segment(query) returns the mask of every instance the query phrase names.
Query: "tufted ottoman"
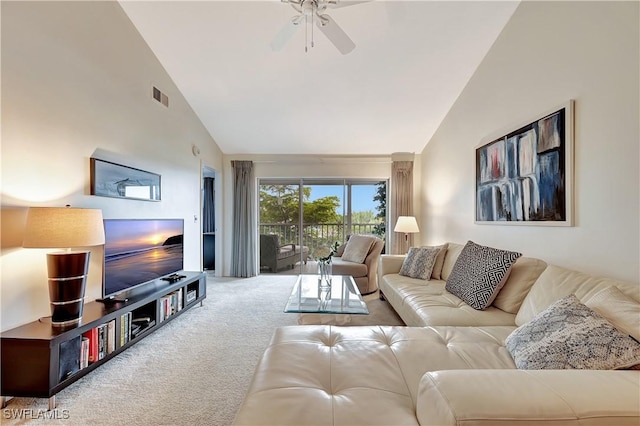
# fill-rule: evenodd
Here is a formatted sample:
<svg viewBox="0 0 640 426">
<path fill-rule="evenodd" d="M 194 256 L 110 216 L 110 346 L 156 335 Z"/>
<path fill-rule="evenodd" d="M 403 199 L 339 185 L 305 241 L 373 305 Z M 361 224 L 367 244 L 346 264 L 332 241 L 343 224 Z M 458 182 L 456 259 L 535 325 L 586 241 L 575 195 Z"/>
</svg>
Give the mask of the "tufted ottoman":
<svg viewBox="0 0 640 426">
<path fill-rule="evenodd" d="M 277 329 L 270 344 L 259 363 L 246 397 L 233 423 L 240 425 L 270 424 L 287 425 L 308 425 L 312 424 L 337 425 L 373 424 L 388 425 L 416 424 L 416 402 L 419 382 L 425 372 L 446 369 L 514 369 L 514 364 L 502 342 L 514 327 L 437 327 L 419 328 L 374 326 L 364 327 L 308 326 L 292 326 Z"/>
</svg>

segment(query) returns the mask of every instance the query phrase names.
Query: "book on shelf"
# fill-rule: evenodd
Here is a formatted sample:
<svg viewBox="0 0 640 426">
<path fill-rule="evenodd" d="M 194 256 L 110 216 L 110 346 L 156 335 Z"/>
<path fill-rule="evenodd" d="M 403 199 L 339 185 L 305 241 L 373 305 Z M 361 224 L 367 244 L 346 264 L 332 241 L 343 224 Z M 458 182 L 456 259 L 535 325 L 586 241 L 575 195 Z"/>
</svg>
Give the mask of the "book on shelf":
<svg viewBox="0 0 640 426">
<path fill-rule="evenodd" d="M 87 338 L 88 342 L 88 354 L 87 358 L 89 364 L 98 361 L 98 331 L 97 326 L 83 333 L 83 337 Z"/>
<path fill-rule="evenodd" d="M 97 359 L 99 360 L 103 359 L 106 355 L 107 333 L 106 335 L 107 327 L 105 323 L 100 325 L 95 328 L 98 330 L 98 352 Z"/>
<path fill-rule="evenodd" d="M 171 315 L 171 296 L 172 295 L 168 294 L 162 298 L 162 302 L 164 303 L 164 317 L 168 319 Z"/>
<path fill-rule="evenodd" d="M 81 345 L 81 362 L 86 357 L 86 365 L 93 363 L 102 359 L 115 350 L 115 342 L 116 338 L 115 333 L 115 320 L 110 321 L 99 325 L 83 333 L 83 339 Z"/>
<path fill-rule="evenodd" d="M 115 349 L 116 338 L 115 333 L 115 318 L 107 323 L 107 349 L 106 353 L 108 354 L 112 353 Z"/>
<path fill-rule="evenodd" d="M 89 339 L 86 337 L 82 336 L 81 346 L 80 361 L 80 369 L 86 368 L 88 366 L 89 362 L 88 358 L 89 348 Z"/>
<path fill-rule="evenodd" d="M 168 318 L 171 314 L 171 298 L 172 298 L 171 294 L 170 294 L 163 296 L 160 300 L 160 321 L 163 321 Z"/>
<path fill-rule="evenodd" d="M 160 322 L 175 314 L 179 312 L 183 309 L 183 289 L 181 288 L 162 297 L 159 302 L 160 304 Z"/>
<path fill-rule="evenodd" d="M 180 288 L 178 291 L 178 297 L 177 302 L 178 306 L 177 310 L 180 311 L 183 309 L 183 288 Z"/>
<path fill-rule="evenodd" d="M 131 328 L 131 338 L 133 338 L 137 336 L 142 330 L 142 326 L 140 324 L 136 324 L 134 323 Z"/>
<path fill-rule="evenodd" d="M 171 298 L 170 300 L 171 304 L 171 315 L 177 313 L 177 292 L 173 292 L 170 294 Z"/>
<path fill-rule="evenodd" d="M 183 288 L 180 288 L 173 293 L 174 297 L 174 306 L 173 304 L 174 313 L 176 313 L 182 310 L 182 308 Z"/>
<path fill-rule="evenodd" d="M 131 326 L 132 312 L 128 312 L 122 315 L 121 314 L 120 329 L 121 327 L 120 334 L 120 345 L 121 347 L 128 343 L 130 339 L 131 335 Z"/>
</svg>

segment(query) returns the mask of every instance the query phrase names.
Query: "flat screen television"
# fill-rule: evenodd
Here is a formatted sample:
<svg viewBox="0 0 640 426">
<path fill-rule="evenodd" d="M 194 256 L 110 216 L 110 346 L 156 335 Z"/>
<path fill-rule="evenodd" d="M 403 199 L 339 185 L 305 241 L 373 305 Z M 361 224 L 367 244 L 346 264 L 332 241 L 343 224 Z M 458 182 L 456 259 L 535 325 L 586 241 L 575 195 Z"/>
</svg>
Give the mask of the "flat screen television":
<svg viewBox="0 0 640 426">
<path fill-rule="evenodd" d="M 105 235 L 105 252 L 103 284 L 103 299 L 111 298 L 154 280 L 183 270 L 183 249 L 184 219 L 104 219 Z"/>
</svg>

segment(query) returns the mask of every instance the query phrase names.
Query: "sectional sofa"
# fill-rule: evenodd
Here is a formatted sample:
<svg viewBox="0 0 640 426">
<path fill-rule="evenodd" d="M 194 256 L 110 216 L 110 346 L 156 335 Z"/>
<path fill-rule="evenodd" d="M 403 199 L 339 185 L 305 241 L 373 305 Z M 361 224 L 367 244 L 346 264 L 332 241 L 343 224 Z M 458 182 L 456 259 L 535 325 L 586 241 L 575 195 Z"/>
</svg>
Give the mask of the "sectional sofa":
<svg viewBox="0 0 640 426">
<path fill-rule="evenodd" d="M 377 424 L 381 425 L 540 424 L 636 425 L 640 423 L 640 371 L 632 369 L 640 358 L 640 288 L 638 284 L 597 277 L 545 263 L 537 259 L 519 257 L 511 267 L 501 290 L 488 308 L 474 312 L 446 288 L 464 247 L 459 244 L 447 244 L 439 279 L 410 278 L 399 274 L 405 259 L 382 255 L 379 271 L 380 290 L 409 326 L 403 327 L 370 326 L 366 327 L 296 326 L 277 329 L 256 370 L 248 392 L 235 420 L 234 424 L 327 425 Z M 554 362 L 587 362 L 568 369 L 556 369 Z M 602 357 L 614 364 L 587 364 Z M 591 322 L 597 324 L 590 332 L 584 330 Z M 571 349 L 558 352 L 557 347 Z"/>
</svg>

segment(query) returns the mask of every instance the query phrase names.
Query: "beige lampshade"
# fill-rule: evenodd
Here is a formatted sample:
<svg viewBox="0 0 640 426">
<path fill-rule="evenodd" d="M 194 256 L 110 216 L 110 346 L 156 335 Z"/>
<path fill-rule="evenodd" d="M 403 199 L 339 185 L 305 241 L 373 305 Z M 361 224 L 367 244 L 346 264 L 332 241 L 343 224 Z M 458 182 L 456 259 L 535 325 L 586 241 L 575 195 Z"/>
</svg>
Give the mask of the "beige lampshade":
<svg viewBox="0 0 640 426">
<path fill-rule="evenodd" d="M 394 229 L 394 232 L 411 233 L 419 233 L 419 228 L 415 217 L 411 216 L 399 216 Z"/>
<path fill-rule="evenodd" d="M 101 245 L 105 243 L 104 227 L 101 209 L 89 209 L 65 207 L 58 208 L 46 207 L 31 207 L 28 211 L 25 232 L 23 242 L 23 248 L 62 248 L 81 247 Z"/>
</svg>

